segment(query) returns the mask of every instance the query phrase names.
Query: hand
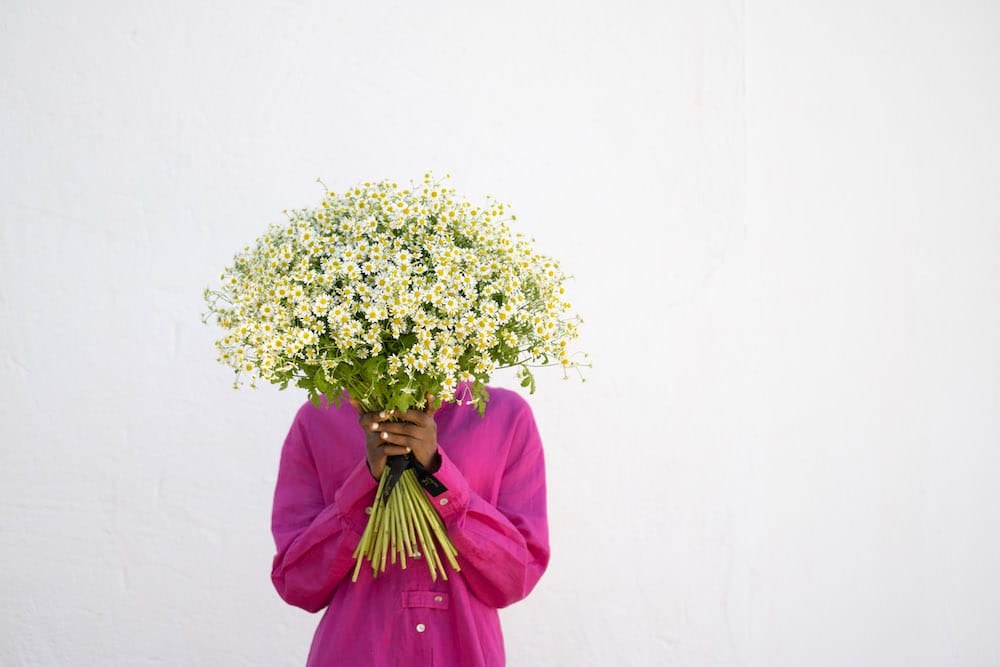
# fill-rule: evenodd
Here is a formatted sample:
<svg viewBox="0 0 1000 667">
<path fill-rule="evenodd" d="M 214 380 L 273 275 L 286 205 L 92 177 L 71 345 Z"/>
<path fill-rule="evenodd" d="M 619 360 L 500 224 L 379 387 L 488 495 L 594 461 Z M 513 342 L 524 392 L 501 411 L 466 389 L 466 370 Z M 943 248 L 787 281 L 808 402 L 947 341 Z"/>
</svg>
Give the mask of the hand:
<svg viewBox="0 0 1000 667">
<path fill-rule="evenodd" d="M 436 426 L 433 416 L 437 409 L 433 407 L 433 397 L 428 395 L 427 408 L 423 411 L 411 409 L 402 414 L 396 411 L 360 413 L 359 424 L 365 433 L 368 467 L 374 478 L 379 480 L 385 467 L 387 457 L 412 453 L 419 463 L 433 473 L 440 464 L 440 458 L 437 453 Z M 360 412 L 359 404 L 352 400 L 351 404 Z M 389 421 L 396 418 L 402 421 Z"/>
</svg>

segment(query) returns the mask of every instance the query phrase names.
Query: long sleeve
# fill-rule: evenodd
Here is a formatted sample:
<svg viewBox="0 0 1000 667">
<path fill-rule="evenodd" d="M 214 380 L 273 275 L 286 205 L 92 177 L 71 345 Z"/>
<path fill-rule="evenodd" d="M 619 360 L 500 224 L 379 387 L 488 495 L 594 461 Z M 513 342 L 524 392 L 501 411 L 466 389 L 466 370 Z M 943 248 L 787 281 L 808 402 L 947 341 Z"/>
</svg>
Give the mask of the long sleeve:
<svg viewBox="0 0 1000 667">
<path fill-rule="evenodd" d="M 490 405 L 483 419 L 472 407 L 447 403 L 435 413 L 441 464 L 434 474 L 448 489 L 430 501 L 439 512 L 457 549 L 461 571 L 434 581 L 416 553 L 406 570 L 398 564 L 375 577 L 371 567 L 362 566 L 357 583 L 350 582 L 355 562 L 352 556 L 370 516 L 365 511 L 374 504 L 377 486 L 365 463 L 365 434 L 359 429 L 357 411 L 348 403 L 318 407 L 306 402 L 297 414 L 282 449 L 272 515 L 272 529 L 277 549 L 271 579 L 283 600 L 313 613 L 326 607 L 317 626 L 308 660 L 309 667 L 340 665 L 369 665 L 376 667 L 431 664 L 498 667 L 506 663 L 498 609 L 522 599 L 533 589 L 548 564 L 549 552 L 545 504 L 545 476 L 541 442 L 528 404 L 513 391 L 490 387 Z"/>
<path fill-rule="evenodd" d="M 373 501 L 376 486 L 362 457 L 349 471 L 328 505 L 325 501 L 317 468 L 300 412 L 290 430 L 282 450 L 272 514 L 272 530 L 277 550 L 274 558 L 271 577 L 276 590 L 285 601 L 314 613 L 327 605 L 336 587 L 341 584 L 354 564 L 353 551 L 360 540 L 367 518 L 364 508 Z"/>
<path fill-rule="evenodd" d="M 458 550 L 462 576 L 475 596 L 490 607 L 501 608 L 525 598 L 535 586 L 548 564 L 549 555 L 544 458 L 540 439 L 533 416 L 525 403 L 511 426 L 512 443 L 502 475 L 495 506 L 476 493 L 440 445 L 441 465 L 435 475 L 449 490 L 431 499 L 446 525 L 449 536 Z M 495 461 L 487 460 L 482 465 L 495 465 Z"/>
</svg>

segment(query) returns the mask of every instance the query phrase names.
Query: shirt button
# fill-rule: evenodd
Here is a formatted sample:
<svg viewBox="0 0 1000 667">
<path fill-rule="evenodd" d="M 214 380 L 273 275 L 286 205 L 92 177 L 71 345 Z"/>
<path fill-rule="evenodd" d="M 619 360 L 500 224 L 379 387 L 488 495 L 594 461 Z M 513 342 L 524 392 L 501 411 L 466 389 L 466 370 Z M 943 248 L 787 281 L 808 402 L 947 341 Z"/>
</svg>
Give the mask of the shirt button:
<svg viewBox="0 0 1000 667">
<path fill-rule="evenodd" d="M 416 631 L 419 633 L 423 633 L 426 629 L 424 624 L 421 623 L 416 625 Z"/>
<path fill-rule="evenodd" d="M 439 595 L 433 597 L 434 601 L 439 603 L 442 602 L 443 602 L 443 597 Z"/>
<path fill-rule="evenodd" d="M 439 502 L 440 505 L 444 506 L 448 504 L 448 499 L 446 498 L 442 498 Z"/>
</svg>

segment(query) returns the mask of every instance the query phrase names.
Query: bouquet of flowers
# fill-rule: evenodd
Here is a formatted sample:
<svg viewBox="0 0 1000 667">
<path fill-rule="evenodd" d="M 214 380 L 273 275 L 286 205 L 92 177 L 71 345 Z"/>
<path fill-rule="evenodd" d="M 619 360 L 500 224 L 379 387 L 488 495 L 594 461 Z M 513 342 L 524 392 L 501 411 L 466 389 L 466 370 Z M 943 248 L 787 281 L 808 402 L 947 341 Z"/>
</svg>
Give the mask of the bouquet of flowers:
<svg viewBox="0 0 1000 667">
<path fill-rule="evenodd" d="M 324 398 L 338 405 L 344 391 L 366 411 L 422 409 L 429 395 L 436 401 L 474 404 L 483 415 L 489 398 L 486 385 L 495 369 L 517 367 L 521 385 L 534 393 L 533 367 L 555 365 L 563 368 L 564 375 L 585 365 L 570 354 L 569 343 L 578 336 L 579 318 L 568 314 L 571 307 L 565 298 L 565 276 L 556 260 L 537 253 L 528 239 L 510 229 L 516 218 L 506 205 L 488 197 L 482 206 L 471 203 L 428 173 L 405 189 L 390 181 L 360 183 L 339 194 L 327 189 L 318 207 L 284 211 L 289 223 L 271 225 L 264 235 L 238 253 L 222 274 L 220 287 L 206 290 L 207 319 L 213 315 L 225 333 L 216 343 L 220 362 L 235 369 L 235 387 L 262 379 L 286 388 L 290 382 L 304 389 L 318 406 Z M 433 492 L 434 477 L 403 457 L 392 457 L 381 479 L 371 517 L 356 551 L 355 582 L 363 559 L 370 561 L 375 577 L 398 558 L 402 568 L 421 546 L 433 579 L 447 578 L 440 553 L 457 572 L 456 552 L 423 488 Z"/>
</svg>

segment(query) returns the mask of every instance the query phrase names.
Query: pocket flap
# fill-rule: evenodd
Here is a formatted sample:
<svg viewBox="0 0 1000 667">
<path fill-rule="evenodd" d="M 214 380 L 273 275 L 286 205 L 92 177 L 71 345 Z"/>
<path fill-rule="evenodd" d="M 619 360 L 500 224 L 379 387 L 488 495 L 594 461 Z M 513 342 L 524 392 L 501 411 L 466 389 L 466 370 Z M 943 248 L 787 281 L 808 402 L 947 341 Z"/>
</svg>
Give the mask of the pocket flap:
<svg viewBox="0 0 1000 667">
<path fill-rule="evenodd" d="M 405 608 L 425 608 L 448 609 L 449 605 L 449 593 L 433 591 L 404 591 L 402 594 L 402 606 Z"/>
</svg>

